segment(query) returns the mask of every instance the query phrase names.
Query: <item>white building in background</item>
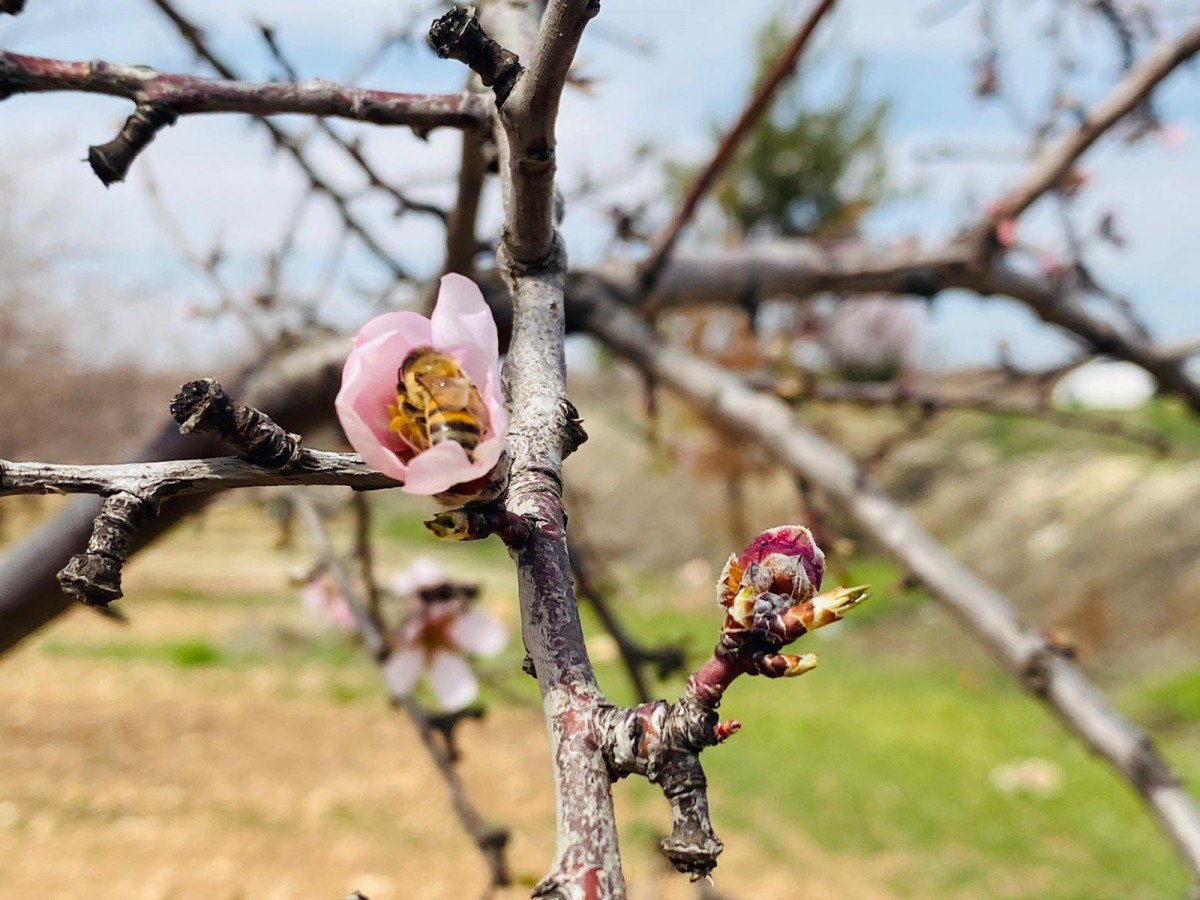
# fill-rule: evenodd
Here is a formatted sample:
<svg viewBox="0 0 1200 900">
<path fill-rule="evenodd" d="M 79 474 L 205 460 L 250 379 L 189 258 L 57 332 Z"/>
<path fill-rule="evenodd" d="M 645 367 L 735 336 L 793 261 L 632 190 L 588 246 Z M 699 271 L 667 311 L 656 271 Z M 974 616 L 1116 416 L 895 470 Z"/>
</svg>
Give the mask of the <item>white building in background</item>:
<svg viewBox="0 0 1200 900">
<path fill-rule="evenodd" d="M 1101 410 L 1123 410 L 1136 409 L 1145 405 L 1155 393 L 1156 387 L 1154 380 L 1146 371 L 1131 363 L 1122 361 L 1095 360 L 1084 365 L 1068 374 L 1056 385 L 1052 397 L 1054 404 L 1061 407 L 1078 407 Z"/>
</svg>

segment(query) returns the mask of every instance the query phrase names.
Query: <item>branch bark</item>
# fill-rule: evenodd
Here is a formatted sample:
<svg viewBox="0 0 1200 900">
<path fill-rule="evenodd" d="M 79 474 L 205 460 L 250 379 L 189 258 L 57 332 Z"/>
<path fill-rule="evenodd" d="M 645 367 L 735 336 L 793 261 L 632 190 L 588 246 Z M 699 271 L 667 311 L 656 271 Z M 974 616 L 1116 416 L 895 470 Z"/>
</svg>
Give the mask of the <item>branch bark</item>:
<svg viewBox="0 0 1200 900">
<path fill-rule="evenodd" d="M 449 730 L 446 745 L 439 742 L 429 715 L 412 698 L 392 696 L 391 700 L 394 707 L 405 712 L 409 718 L 447 787 L 455 813 L 463 828 L 473 840 L 488 866 L 491 888 L 502 887 L 510 884 L 506 853 L 509 836 L 508 829 L 488 825 L 471 801 L 454 765 L 448 748 Z M 329 534 L 314 503 L 302 492 L 298 492 L 295 501 L 316 549 L 320 564 L 330 575 L 350 607 L 358 636 L 376 664 L 383 665 L 389 652 L 388 640 L 379 621 L 359 591 L 353 578 L 334 548 Z"/>
<path fill-rule="evenodd" d="M 26 537 L 9 545 L 0 563 L 0 655 L 8 651 L 43 626 L 77 605 L 61 591 L 55 576 L 88 541 L 103 500 L 90 497 L 78 499 Z M 346 348 L 341 338 L 305 344 L 238 379 L 238 393 L 291 430 L 302 431 L 328 421 L 338 386 Z M 144 460 L 169 460 L 207 454 L 215 456 L 229 452 L 219 441 L 182 435 L 173 421 L 143 447 L 138 456 Z M 138 530 L 130 552 L 136 552 L 170 529 L 172 525 L 202 508 L 212 494 L 178 496 L 162 504 L 157 515 Z"/>
<path fill-rule="evenodd" d="M 1059 327 L 1083 341 L 1093 351 L 1137 364 L 1154 377 L 1161 391 L 1182 397 L 1195 413 L 1200 413 L 1200 383 L 1188 374 L 1186 360 L 1136 334 L 1090 313 L 1080 302 L 1063 294 L 1050 279 L 1020 273 L 996 257 L 981 266 L 967 243 L 959 242 L 930 251 L 880 248 L 856 243 L 828 246 L 805 240 L 780 240 L 718 250 L 680 252 L 668 263 L 648 304 L 656 310 L 700 303 L 739 303 L 752 310 L 763 299 L 774 297 L 804 298 L 823 293 L 883 293 L 931 298 L 945 290 L 962 289 L 983 296 L 1005 296 L 1027 305 L 1041 320 Z M 622 298 L 640 298 L 638 273 L 632 264 L 606 264 L 590 272 L 610 284 Z M 586 294 L 587 273 L 580 273 L 575 284 Z M 587 302 L 580 304 L 580 313 L 586 315 Z"/>
<path fill-rule="evenodd" d="M 476 129 L 489 119 L 490 105 L 484 98 L 468 92 L 452 95 L 406 94 L 339 85 L 316 78 L 300 83 L 252 83 L 161 73 L 147 67 L 114 64 L 97 60 L 82 62 L 61 61 L 0 51 L 0 99 L 23 93 L 84 92 L 125 98 L 139 104 L 161 105 L 180 115 L 207 113 L 244 113 L 257 116 L 296 114 L 341 118 L 388 126 L 406 126 L 424 132 L 440 127 Z"/>
<path fill-rule="evenodd" d="M 625 896 L 607 763 L 600 747 L 594 713 L 604 701 L 588 659 L 571 580 L 562 501 L 562 461 L 584 437 L 566 394 L 564 345 L 565 253 L 557 233 L 554 209 L 554 125 L 566 74 L 586 23 L 599 11 L 595 0 L 551 0 L 531 46 L 529 38 L 537 5 L 502 1 L 483 8 L 484 40 L 467 21 L 474 11 L 453 10 L 435 25 L 439 54 L 462 59 L 485 81 L 513 87 L 497 94 L 500 124 L 497 131 L 506 226 L 498 252 L 498 268 L 513 296 L 513 324 L 504 374 L 505 396 L 512 414 L 508 439 L 512 463 L 507 505 L 509 511 L 536 524 L 526 542 L 511 550 L 517 566 L 523 639 L 543 700 L 558 798 L 556 851 L 551 870 L 535 889 L 533 896 L 551 898 L 617 898 Z M 506 50 L 530 61 L 520 72 Z"/>
</svg>

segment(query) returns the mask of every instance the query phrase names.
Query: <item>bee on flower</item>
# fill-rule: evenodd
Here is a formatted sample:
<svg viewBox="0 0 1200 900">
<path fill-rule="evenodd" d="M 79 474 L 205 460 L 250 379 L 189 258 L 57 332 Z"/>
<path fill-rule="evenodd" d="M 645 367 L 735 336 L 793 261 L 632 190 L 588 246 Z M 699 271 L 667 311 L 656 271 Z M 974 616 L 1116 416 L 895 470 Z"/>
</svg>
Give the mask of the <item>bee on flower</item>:
<svg viewBox="0 0 1200 900">
<path fill-rule="evenodd" d="M 459 274 L 443 276 L 437 300 L 430 318 L 408 310 L 390 313 L 374 318 L 360 329 L 343 370 L 342 385 L 334 404 L 348 440 L 367 464 L 402 483 L 402 489 L 412 494 L 437 495 L 478 482 L 481 488 L 501 458 L 508 418 L 500 389 L 498 339 L 495 321 L 477 285 Z"/>
</svg>

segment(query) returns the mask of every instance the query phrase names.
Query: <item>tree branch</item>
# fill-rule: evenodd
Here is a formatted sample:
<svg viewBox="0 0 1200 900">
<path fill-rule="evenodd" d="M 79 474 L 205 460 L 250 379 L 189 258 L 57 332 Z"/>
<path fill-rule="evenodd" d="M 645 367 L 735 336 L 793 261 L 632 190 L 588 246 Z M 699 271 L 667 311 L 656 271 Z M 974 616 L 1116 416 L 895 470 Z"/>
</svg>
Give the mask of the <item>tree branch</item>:
<svg viewBox="0 0 1200 900">
<path fill-rule="evenodd" d="M 219 492 L 230 489 L 284 485 L 346 485 L 358 490 L 375 490 L 396 487 L 396 481 L 364 465 L 357 454 L 302 449 L 299 457 L 285 468 L 270 469 L 237 457 L 226 457 L 105 465 L 65 465 L 37 462 L 13 462 L 0 459 L 0 496 L 23 494 L 93 494 L 103 496 L 125 494 L 156 503 L 172 497 Z"/>
<path fill-rule="evenodd" d="M 1021 181 L 992 206 L 975 231 L 976 238 L 985 237 L 993 232 L 996 225 L 1003 220 L 1016 218 L 1045 193 L 1059 184 L 1077 159 L 1118 122 L 1146 99 L 1155 87 L 1183 63 L 1200 51 L 1200 24 L 1196 24 L 1177 39 L 1163 41 L 1139 64 L 1131 68 L 1110 94 L 1087 115 L 1075 130 L 1047 148 L 1039 155 Z"/>
<path fill-rule="evenodd" d="M 510 884 L 506 853 L 509 836 L 507 828 L 488 826 L 468 797 L 466 789 L 454 766 L 448 746 L 438 742 L 431 718 L 423 708 L 408 696 L 401 697 L 391 696 L 392 705 L 407 714 L 449 791 L 452 805 L 461 825 L 475 843 L 489 868 L 490 888 L 503 887 Z M 329 534 L 315 505 L 303 491 L 297 493 L 295 501 L 316 549 L 320 564 L 331 576 L 351 610 L 358 636 L 376 664 L 381 665 L 385 662 L 389 651 L 388 641 L 380 623 L 360 594 L 354 580 L 335 551 Z"/>
<path fill-rule="evenodd" d="M 448 216 L 446 211 L 435 205 L 414 200 L 395 186 L 387 182 L 367 159 L 358 141 L 346 141 L 323 117 L 315 119 L 315 127 L 352 159 L 366 177 L 370 186 L 388 194 L 397 204 L 397 214 L 412 211 L 434 216 L 445 223 Z M 298 74 L 284 54 L 272 28 L 260 24 L 259 30 L 273 58 L 284 68 L 286 76 L 293 82 L 300 82 Z M 413 128 L 416 133 L 423 137 L 428 133 L 418 128 Z M 469 133 L 477 129 L 463 129 Z"/>
<path fill-rule="evenodd" d="M 511 92 L 499 99 L 501 124 L 497 131 L 506 225 L 498 254 L 498 267 L 513 296 L 513 324 L 504 374 L 505 397 L 512 413 L 508 441 L 512 461 L 507 509 L 537 524 L 527 541 L 511 551 L 517 564 L 523 639 L 543 699 L 557 789 L 558 831 L 554 864 L 533 895 L 550 898 L 614 898 L 624 896 L 608 765 L 599 747 L 594 714 L 603 701 L 588 659 L 571 582 L 562 499 L 561 461 L 585 438 L 573 408 L 565 397 L 564 296 L 565 253 L 556 232 L 554 210 L 554 126 L 561 89 L 584 26 L 599 9 L 594 0 L 552 0 L 531 47 L 527 42 L 537 5 L 504 1 L 485 6 L 487 32 L 482 36 L 464 18 L 473 18 L 473 11 L 453 10 L 434 26 L 439 54 L 465 60 L 475 72 L 502 85 L 515 65 L 503 51 L 530 58 L 530 66 L 518 74 Z"/>
<path fill-rule="evenodd" d="M 255 118 L 270 135 L 275 146 L 286 151 L 305 175 L 313 189 L 329 198 L 346 228 L 355 235 L 369 252 L 398 279 L 405 279 L 406 273 L 396 255 L 386 249 L 376 236 L 351 210 L 349 199 L 321 176 L 300 142 L 293 136 L 266 118 Z M 236 71 L 207 45 L 203 31 L 181 14 L 169 0 L 151 0 L 172 23 L 198 56 L 205 60 L 222 78 L 233 81 L 239 80 Z"/>
<path fill-rule="evenodd" d="M 912 388 L 900 382 L 874 383 L 844 382 L 820 382 L 803 386 L 796 393 L 781 394 L 772 378 L 751 377 L 746 378 L 754 387 L 769 391 L 791 402 L 807 402 L 848 403 L 866 407 L 883 408 L 916 407 L 929 413 L 951 410 L 962 410 L 994 415 L 1016 415 L 1041 419 L 1059 427 L 1117 438 L 1144 445 L 1160 453 L 1168 453 L 1170 446 L 1167 439 L 1159 430 L 1116 419 L 1052 408 L 1047 397 L 1030 397 L 1025 399 L 977 389 L 968 391 L 950 391 L 927 388 Z"/>
<path fill-rule="evenodd" d="M 662 385 L 702 409 L 709 416 L 758 444 L 784 467 L 826 492 L 867 534 L 987 645 L 993 654 L 1081 740 L 1102 757 L 1139 793 L 1195 878 L 1200 876 L 1200 810 L 1145 734 L 1121 717 L 1072 661 L 1064 656 L 1044 635 L 1021 626 L 1009 601 L 957 562 L 843 452 L 813 432 L 779 400 L 748 388 L 739 378 L 684 351 L 661 342 L 638 316 L 610 300 L 598 302 L 589 327 L 610 349 L 652 373 Z"/>
<path fill-rule="evenodd" d="M 454 95 L 407 94 L 338 85 L 317 78 L 300 83 L 249 83 L 161 73 L 143 66 L 118 65 L 102 61 L 75 62 L 54 60 L 0 51 L 0 99 L 23 93 L 82 92 L 127 98 L 140 105 L 163 106 L 178 115 L 209 113 L 244 113 L 257 116 L 296 114 L 341 118 L 389 126 L 405 126 L 423 133 L 439 127 L 476 129 L 489 119 L 489 105 L 483 97 L 467 92 Z"/>
<path fill-rule="evenodd" d="M 1186 360 L 1089 312 L 1081 303 L 1064 295 L 1052 280 L 1019 273 L 998 257 L 980 266 L 966 243 L 959 242 L 934 250 L 883 249 L 857 243 L 828 246 L 805 240 L 779 240 L 724 249 L 677 253 L 665 268 L 649 304 L 658 309 L 701 303 L 739 303 L 752 307 L 769 297 L 803 298 L 822 293 L 879 293 L 933 297 L 945 290 L 962 289 L 984 296 L 1006 296 L 1025 304 L 1044 321 L 1057 326 L 1081 339 L 1095 352 L 1132 362 L 1152 375 L 1162 391 L 1183 397 L 1195 413 L 1200 413 L 1200 383 L 1188 374 Z M 625 298 L 640 298 L 639 276 L 632 264 L 606 264 L 592 271 Z M 587 276 L 582 272 L 574 284 L 586 292 Z M 586 316 L 586 303 L 581 304 L 579 312 Z"/>
</svg>

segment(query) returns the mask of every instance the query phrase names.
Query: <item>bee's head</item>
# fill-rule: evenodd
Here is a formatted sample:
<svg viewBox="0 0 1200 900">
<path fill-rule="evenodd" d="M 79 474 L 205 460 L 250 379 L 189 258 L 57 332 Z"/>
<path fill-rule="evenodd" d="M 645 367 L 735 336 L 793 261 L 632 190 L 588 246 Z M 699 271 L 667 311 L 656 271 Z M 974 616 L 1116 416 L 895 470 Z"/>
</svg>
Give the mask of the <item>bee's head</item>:
<svg viewBox="0 0 1200 900">
<path fill-rule="evenodd" d="M 428 359 L 435 352 L 429 347 L 418 347 L 409 352 L 402 362 L 398 370 L 397 376 L 397 380 L 400 385 L 404 384 L 407 378 L 414 368 L 418 366 L 423 359 Z"/>
</svg>

